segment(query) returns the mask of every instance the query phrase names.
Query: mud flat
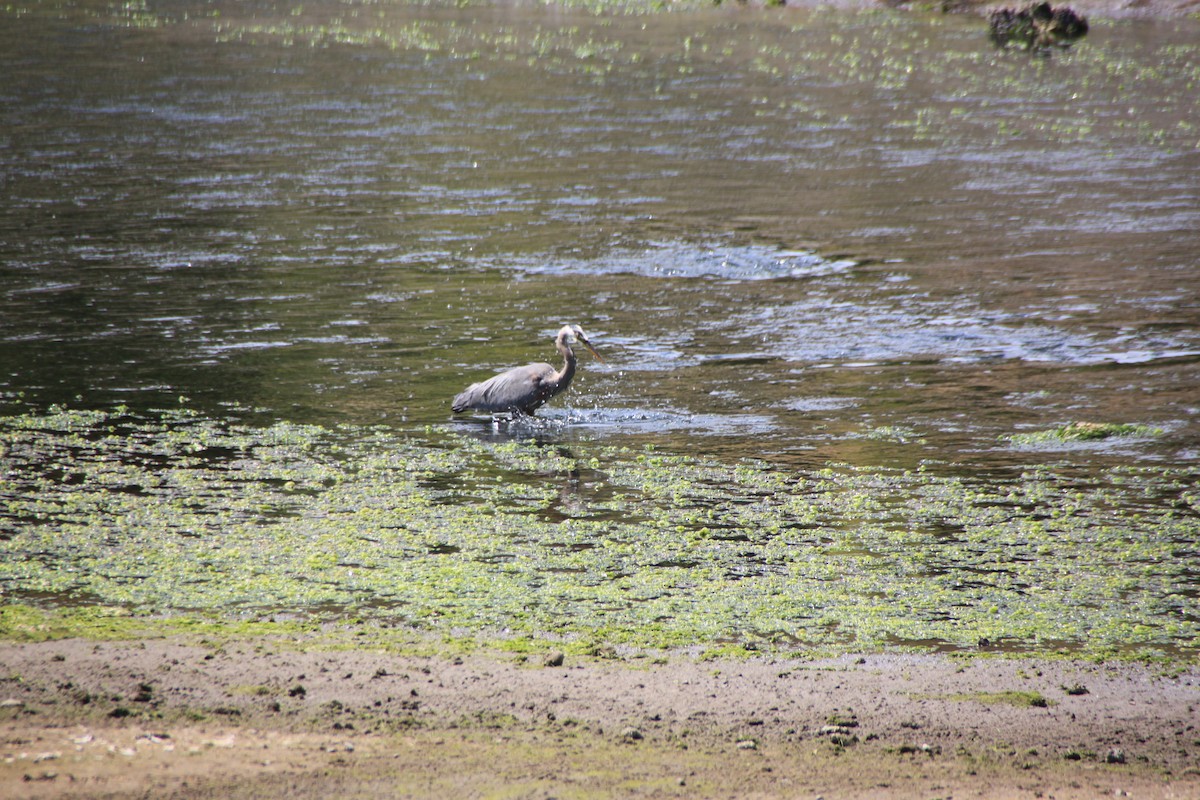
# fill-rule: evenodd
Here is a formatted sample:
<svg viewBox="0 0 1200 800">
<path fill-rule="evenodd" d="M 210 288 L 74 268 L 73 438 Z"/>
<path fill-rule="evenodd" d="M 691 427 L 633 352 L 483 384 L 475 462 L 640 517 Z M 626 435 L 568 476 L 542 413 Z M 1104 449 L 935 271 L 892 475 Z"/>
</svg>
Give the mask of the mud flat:
<svg viewBox="0 0 1200 800">
<path fill-rule="evenodd" d="M 1099 797 L 1180 798 L 1200 796 L 1200 669 L 1194 667 L 938 655 L 864 655 L 821 660 L 698 660 L 684 656 L 565 658 L 558 654 L 398 655 L 354 649 L 317 649 L 293 640 L 99 642 L 74 639 L 0 646 L 0 796 L 9 797 L 381 797 Z"/>
</svg>

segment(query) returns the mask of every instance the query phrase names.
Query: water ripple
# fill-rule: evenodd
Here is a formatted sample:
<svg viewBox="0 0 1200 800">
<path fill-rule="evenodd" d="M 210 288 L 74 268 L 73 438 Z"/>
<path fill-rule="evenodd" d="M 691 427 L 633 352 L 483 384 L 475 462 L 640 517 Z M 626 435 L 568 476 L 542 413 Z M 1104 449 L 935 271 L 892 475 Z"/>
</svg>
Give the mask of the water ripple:
<svg viewBox="0 0 1200 800">
<path fill-rule="evenodd" d="M 584 274 L 589 275 L 630 274 L 655 278 L 712 278 L 734 282 L 821 277 L 846 272 L 854 268 L 856 263 L 849 260 L 829 260 L 807 250 L 784 249 L 762 245 L 709 245 L 680 242 L 653 242 L 640 249 L 617 250 L 595 258 L 558 257 L 552 262 L 515 261 L 497 265 L 535 274 L 554 275 Z"/>
</svg>

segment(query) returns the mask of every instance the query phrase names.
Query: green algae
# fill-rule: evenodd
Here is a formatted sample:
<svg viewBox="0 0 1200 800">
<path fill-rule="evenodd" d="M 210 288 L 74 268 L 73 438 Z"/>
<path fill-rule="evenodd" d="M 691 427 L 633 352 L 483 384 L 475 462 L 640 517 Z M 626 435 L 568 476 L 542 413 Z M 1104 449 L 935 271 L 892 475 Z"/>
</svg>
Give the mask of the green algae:
<svg viewBox="0 0 1200 800">
<path fill-rule="evenodd" d="M 951 695 L 948 699 L 965 702 L 974 702 L 989 705 L 995 705 L 999 704 L 1033 708 L 1046 708 L 1054 704 L 1037 691 L 1011 690 L 993 692 L 979 692 Z"/>
<path fill-rule="evenodd" d="M 1050 430 L 1018 434 L 1008 437 L 1013 444 L 1020 446 L 1033 446 L 1057 443 L 1082 442 L 1095 442 L 1113 439 L 1144 438 L 1154 438 L 1162 435 L 1162 429 L 1140 424 L 1118 423 L 1071 422 Z"/>
<path fill-rule="evenodd" d="M 285 641 L 312 639 L 322 633 L 320 626 L 309 621 L 281 621 L 241 620 L 215 616 L 203 617 L 185 614 L 153 617 L 139 616 L 124 608 L 100 605 L 82 605 L 41 607 L 20 603 L 0 604 L 0 640 L 19 642 L 39 642 L 73 638 L 83 638 L 99 641 L 118 641 L 175 636 L 188 637 L 208 646 L 219 647 L 221 642 L 235 638 L 268 637 Z M 337 637 L 323 637 L 327 643 Z"/>
<path fill-rule="evenodd" d="M 6 639 L 74 632 L 103 638 L 153 623 L 160 630 L 200 630 L 206 625 L 265 625 L 263 632 L 339 619 L 354 628 L 357 641 L 386 646 L 417 633 L 453 641 L 509 641 L 515 651 L 552 639 L 571 652 L 598 652 L 610 647 L 799 653 L 873 649 L 975 649 L 980 642 L 1022 652 L 1068 651 L 1106 657 L 1194 653 L 1200 637 L 1194 556 L 1200 533 L 1195 475 L 1165 467 L 1113 468 L 1082 478 L 1066 468 L 1041 467 L 1011 478 L 984 480 L 914 471 L 836 466 L 808 472 L 782 469 L 766 462 L 725 463 L 647 450 L 589 445 L 496 444 L 435 432 L 418 439 L 384 428 L 223 425 L 181 408 L 140 416 L 119 407 L 109 412 L 59 410 L 0 419 L 0 587 L 5 603 L 0 632 Z M 28 608 L 40 608 L 37 625 L 19 621 Z"/>
</svg>

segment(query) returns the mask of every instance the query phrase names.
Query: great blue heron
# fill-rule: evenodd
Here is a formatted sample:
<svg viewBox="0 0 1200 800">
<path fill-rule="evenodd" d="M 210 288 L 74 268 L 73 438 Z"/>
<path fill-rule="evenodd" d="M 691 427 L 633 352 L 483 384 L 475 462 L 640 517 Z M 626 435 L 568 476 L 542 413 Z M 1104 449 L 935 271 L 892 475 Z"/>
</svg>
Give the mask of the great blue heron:
<svg viewBox="0 0 1200 800">
<path fill-rule="evenodd" d="M 603 364 L 604 360 L 592 346 L 582 329 L 577 325 L 564 325 L 556 335 L 555 346 L 564 359 L 563 367 L 557 371 L 548 363 L 536 363 L 508 370 L 482 382 L 473 384 L 455 397 L 451 409 L 458 414 L 469 409 L 494 413 L 519 413 L 531 415 L 548 400 L 567 389 L 576 371 L 577 359 L 570 345 L 580 341 Z"/>
</svg>

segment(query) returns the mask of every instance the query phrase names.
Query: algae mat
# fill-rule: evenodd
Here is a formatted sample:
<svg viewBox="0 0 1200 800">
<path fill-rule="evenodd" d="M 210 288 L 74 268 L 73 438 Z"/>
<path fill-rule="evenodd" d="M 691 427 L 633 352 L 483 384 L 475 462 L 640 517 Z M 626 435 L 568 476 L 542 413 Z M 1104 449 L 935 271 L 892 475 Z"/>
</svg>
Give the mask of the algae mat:
<svg viewBox="0 0 1200 800">
<path fill-rule="evenodd" d="M 350 618 L 383 636 L 392 629 L 509 643 L 560 640 L 565 648 L 696 646 L 707 652 L 756 649 L 782 653 L 980 647 L 1042 652 L 1062 650 L 1105 657 L 1194 654 L 1200 617 L 1194 566 L 1200 531 L 1195 477 L 1172 467 L 1109 468 L 1082 478 L 1052 467 L 971 480 L 932 468 L 913 471 L 835 467 L 814 471 L 784 470 L 764 462 L 730 463 L 587 443 L 487 442 L 432 428 L 419 437 L 381 428 L 223 424 L 183 408 L 139 415 L 120 407 L 105 411 L 53 410 L 0 420 L 0 571 L 6 637 L 36 636 L 30 619 L 98 613 L 128 620 L 201 618 L 276 623 Z"/>
</svg>

